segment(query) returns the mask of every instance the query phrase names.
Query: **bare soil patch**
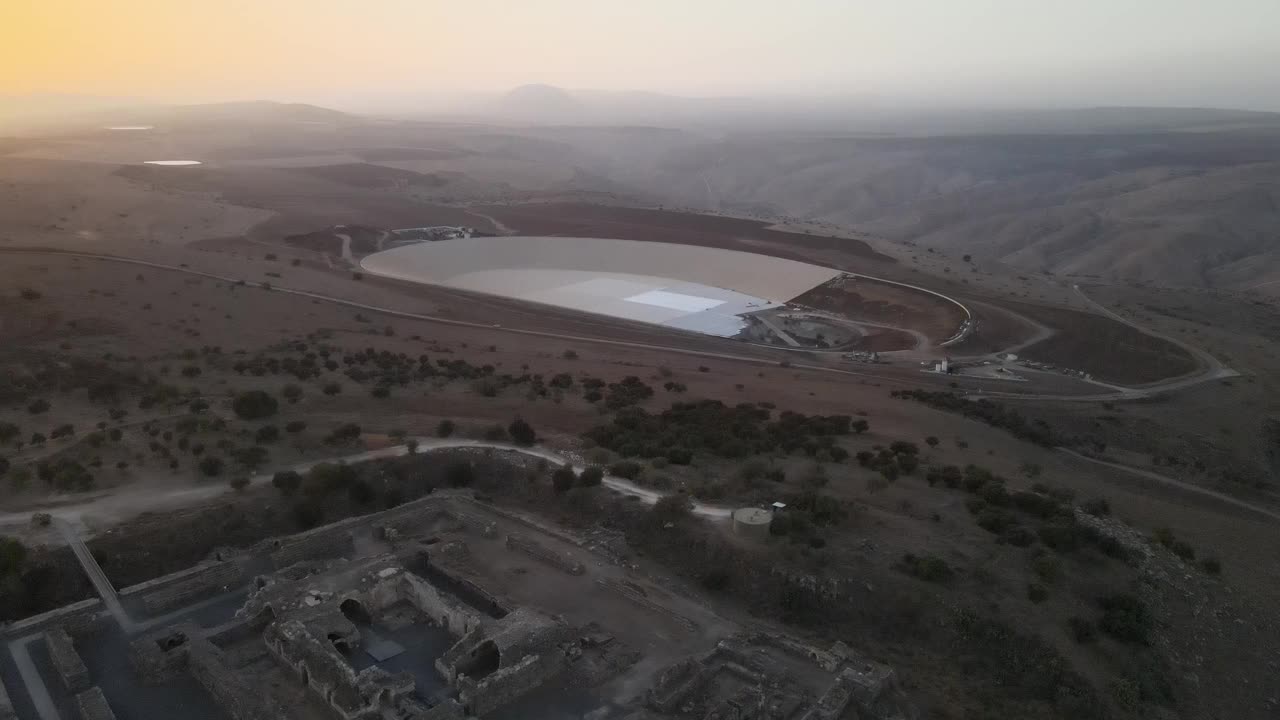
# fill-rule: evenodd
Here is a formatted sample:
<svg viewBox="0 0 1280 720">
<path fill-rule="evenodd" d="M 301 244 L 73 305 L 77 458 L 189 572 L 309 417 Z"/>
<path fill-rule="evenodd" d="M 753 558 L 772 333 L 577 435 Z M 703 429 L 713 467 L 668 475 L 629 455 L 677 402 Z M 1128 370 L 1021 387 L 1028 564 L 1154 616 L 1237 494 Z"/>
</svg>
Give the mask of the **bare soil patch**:
<svg viewBox="0 0 1280 720">
<path fill-rule="evenodd" d="M 419 173 L 385 166 L 362 163 L 325 165 L 295 168 L 293 172 L 319 177 L 336 182 L 361 188 L 380 189 L 411 187 L 440 187 L 448 182 L 437 175 Z"/>
<path fill-rule="evenodd" d="M 963 311 L 954 304 L 932 295 L 867 279 L 836 278 L 793 299 L 793 303 L 813 308 L 837 313 L 851 319 L 881 323 L 916 330 L 935 342 L 946 340 L 955 333 L 965 318 Z"/>
<path fill-rule="evenodd" d="M 1004 351 L 1034 338 L 1038 329 L 1030 322 L 1006 309 L 989 304 L 974 301 L 966 298 L 962 300 L 970 310 L 974 318 L 974 328 L 966 338 L 959 343 L 949 346 L 953 352 L 963 355 L 974 354 L 986 354 Z"/>
<path fill-rule="evenodd" d="M 1006 306 L 1057 330 L 1055 335 L 1024 350 L 1020 354 L 1035 360 L 1086 372 L 1099 379 L 1132 384 L 1149 383 L 1193 373 L 1199 366 L 1195 358 L 1178 346 L 1107 317 L 1070 309 L 1010 302 L 1004 302 Z"/>
<path fill-rule="evenodd" d="M 597 205 L 567 204 L 536 204 L 505 206 L 486 206 L 478 209 L 527 234 L 601 237 L 709 246 L 764 254 L 812 263 L 812 258 L 797 250 L 839 251 L 853 257 L 890 263 L 892 259 L 875 251 L 864 241 L 770 230 L 766 223 L 750 220 L 667 211 Z"/>
</svg>

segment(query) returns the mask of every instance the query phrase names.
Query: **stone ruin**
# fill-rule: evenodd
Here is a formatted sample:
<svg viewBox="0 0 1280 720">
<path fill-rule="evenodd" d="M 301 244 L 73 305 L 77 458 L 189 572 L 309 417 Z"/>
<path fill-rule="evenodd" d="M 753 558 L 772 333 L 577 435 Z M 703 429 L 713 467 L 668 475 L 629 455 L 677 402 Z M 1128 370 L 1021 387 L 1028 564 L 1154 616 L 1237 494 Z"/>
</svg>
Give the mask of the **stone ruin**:
<svg viewBox="0 0 1280 720">
<path fill-rule="evenodd" d="M 273 720 L 283 716 L 220 661 L 226 646 L 245 638 L 259 637 L 273 659 L 341 720 L 370 720 L 391 717 L 410 720 L 484 714 L 504 705 L 560 674 L 566 667 L 576 633 L 563 620 L 523 607 L 498 618 L 485 616 L 405 568 L 398 557 L 385 555 L 366 560 L 301 563 L 255 580 L 255 588 L 232 623 L 207 631 L 191 625 L 166 628 L 133 641 L 132 660 L 138 674 L 151 683 L 165 682 L 182 672 L 192 673 L 235 720 Z M 354 615 L 374 620 L 395 609 L 408 607 L 423 620 L 448 631 L 456 641 L 434 664 L 457 695 L 430 707 L 414 696 L 415 678 L 407 672 L 392 674 L 374 665 L 357 672 L 350 662 L 349 653 L 360 647 L 361 629 L 349 618 Z"/>
<path fill-rule="evenodd" d="M 727 637 L 716 616 L 643 586 L 627 571 L 601 570 L 599 555 L 586 543 L 463 497 L 439 497 L 392 509 L 360 521 L 383 543 L 373 556 L 356 557 L 358 521 L 348 520 L 295 537 L 263 542 L 249 555 L 216 559 L 120 593 L 149 610 L 165 610 L 247 585 L 247 594 L 233 618 L 213 627 L 174 621 L 134 636 L 128 649 L 133 674 L 146 685 L 161 685 L 189 676 L 233 720 L 277 720 L 328 717 L 343 720 L 458 720 L 495 713 L 540 689 L 599 688 L 617 680 L 615 689 L 591 696 L 595 711 L 574 711 L 591 720 L 614 718 L 703 720 L 907 720 L 916 717 L 888 668 L 861 660 L 842 643 L 821 650 L 784 635 L 741 631 Z M 43 630 L 43 641 L 56 674 L 85 720 L 109 720 L 115 714 L 76 651 L 75 640 L 100 607 L 87 607 Z M 524 558 L 553 571 L 556 592 L 575 592 L 578 604 L 593 591 L 582 626 L 503 595 L 497 576 L 473 572 L 496 559 L 510 571 L 530 572 Z M 639 664 L 641 638 L 596 624 L 597 611 L 614 599 L 612 620 L 644 628 L 652 621 L 697 642 Z M 406 649 L 396 640 L 431 637 L 430 644 Z M 0 720 L 14 716 L 0 684 Z M 687 651 L 705 650 L 661 668 Z M 275 568 L 253 577 L 249 568 Z M 403 654 L 405 663 L 384 663 Z"/>
<path fill-rule="evenodd" d="M 842 717 L 871 720 L 913 720 L 917 712 L 897 687 L 893 670 L 854 658 L 840 642 L 828 652 L 807 646 L 784 636 L 757 633 L 741 635 L 721 641 L 711 652 L 673 664 L 662 671 L 646 697 L 646 707 L 655 715 L 703 720 L 835 720 Z"/>
</svg>

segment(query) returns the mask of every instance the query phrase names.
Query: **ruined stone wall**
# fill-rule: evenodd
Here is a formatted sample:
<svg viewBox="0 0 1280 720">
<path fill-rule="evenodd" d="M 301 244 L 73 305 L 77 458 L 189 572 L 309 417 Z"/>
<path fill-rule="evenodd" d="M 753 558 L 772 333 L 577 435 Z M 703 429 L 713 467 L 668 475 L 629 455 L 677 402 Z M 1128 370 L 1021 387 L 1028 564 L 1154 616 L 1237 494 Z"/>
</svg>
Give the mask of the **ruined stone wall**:
<svg viewBox="0 0 1280 720">
<path fill-rule="evenodd" d="M 690 694 L 705 684 L 715 672 L 716 668 L 705 660 L 689 659 L 669 667 L 662 672 L 647 694 L 647 702 L 649 706 L 661 713 L 669 713 L 677 709 Z"/>
<path fill-rule="evenodd" d="M 444 594 L 422 579 L 411 573 L 402 573 L 396 583 L 385 583 L 375 588 L 371 594 L 379 610 L 384 609 L 403 599 L 408 601 L 455 637 L 465 635 L 481 624 L 481 615 L 454 598 Z"/>
<path fill-rule="evenodd" d="M 99 687 L 95 686 L 77 695 L 76 700 L 81 720 L 116 720 L 116 716 L 110 707 L 103 693 Z"/>
<path fill-rule="evenodd" d="M 520 552 L 571 575 L 577 576 L 586 573 L 583 564 L 568 556 L 545 546 L 527 537 L 516 534 L 509 534 L 506 539 L 506 548 Z"/>
<path fill-rule="evenodd" d="M 457 676 L 456 669 L 458 662 L 474 648 L 484 637 L 484 627 L 477 625 L 463 635 L 434 662 L 437 671 L 452 685 L 455 681 Z"/>
<path fill-rule="evenodd" d="M 170 681 L 186 672 L 189 666 L 189 654 L 191 639 L 199 636 L 201 629 L 193 623 L 186 622 L 155 631 L 131 641 L 129 656 L 136 673 L 145 684 L 158 684 Z"/>
<path fill-rule="evenodd" d="M 0 681 L 0 720 L 16 720 L 16 714 L 10 697 L 2 681 Z"/>
<path fill-rule="evenodd" d="M 494 618 L 499 619 L 510 613 L 511 609 L 507 604 L 481 585 L 446 568 L 433 562 L 429 559 L 419 571 L 428 582 Z M 438 553 L 431 556 L 431 558 L 439 557 Z"/>
<path fill-rule="evenodd" d="M 564 669 L 564 659 L 561 653 L 549 652 L 538 655 L 526 655 L 519 663 L 499 670 L 477 682 L 466 676 L 460 676 L 457 680 L 459 695 L 469 715 L 483 715 L 512 701 L 547 682 L 559 674 Z"/>
<path fill-rule="evenodd" d="M 354 550 L 354 543 L 350 532 L 344 527 L 323 528 L 321 532 L 311 532 L 282 543 L 280 548 L 271 554 L 272 565 L 279 570 L 301 561 L 322 558 L 330 558 L 350 555 Z"/>
<path fill-rule="evenodd" d="M 469 532 L 488 538 L 496 538 L 498 533 L 495 522 L 478 514 L 456 509 L 451 509 L 445 512 L 458 521 Z"/>
<path fill-rule="evenodd" d="M 429 506 L 406 511 L 391 511 L 377 523 L 382 535 L 386 539 L 391 539 L 393 535 L 406 536 L 421 534 L 424 528 L 430 527 L 437 521 L 451 515 L 434 504 Z"/>
<path fill-rule="evenodd" d="M 747 637 L 749 642 L 774 647 L 792 655 L 810 660 L 828 672 L 834 672 L 844 658 L 838 654 L 813 647 L 786 636 L 772 633 L 754 633 Z"/>
<path fill-rule="evenodd" d="M 151 593 L 184 581 L 192 577 L 197 576 L 206 571 L 209 566 L 222 562 L 234 562 L 232 561 L 213 560 L 203 562 L 175 572 L 120 589 L 118 593 L 121 598 L 130 598 L 147 595 Z"/>
<path fill-rule="evenodd" d="M 195 568 L 195 572 L 184 578 L 146 596 L 143 601 L 144 607 L 148 613 L 159 613 L 190 604 L 199 599 L 224 592 L 243 582 L 243 574 L 240 566 L 236 562 L 225 561 L 204 564 Z"/>
<path fill-rule="evenodd" d="M 463 707 L 454 699 L 449 698 L 429 709 L 424 709 L 415 715 L 410 716 L 410 720 L 462 720 L 466 714 Z"/>
<path fill-rule="evenodd" d="M 12 636 L 31 633 L 55 625 L 65 628 L 72 636 L 88 632 L 96 627 L 102 620 L 99 616 L 105 611 L 100 598 L 91 598 L 15 622 L 7 628 L 7 633 Z"/>
<path fill-rule="evenodd" d="M 551 524 L 542 522 L 519 513 L 503 508 L 482 503 L 469 496 L 458 496 L 450 499 L 459 507 L 469 507 L 481 509 L 486 513 L 493 514 L 524 526 L 538 533 L 550 536 L 579 547 L 585 547 L 585 543 L 579 538 Z M 459 510 L 455 513 L 460 515 L 465 514 L 466 510 Z"/>
<path fill-rule="evenodd" d="M 650 611 L 670 618 L 689 630 L 697 630 L 699 626 L 697 622 L 654 601 L 633 588 L 619 581 L 607 578 L 596 580 L 597 585 L 624 598 L 635 605 Z"/>
<path fill-rule="evenodd" d="M 244 681 L 226 665 L 221 650 L 204 640 L 192 641 L 190 651 L 190 670 L 192 675 L 232 720 L 278 720 L 289 715 L 283 707 L 269 699 L 269 695 L 261 692 Z"/>
<path fill-rule="evenodd" d="M 67 689 L 74 694 L 88 689 L 90 685 L 89 673 L 78 653 L 70 636 L 63 627 L 49 629 L 45 634 L 44 639 L 53 666 Z"/>
</svg>

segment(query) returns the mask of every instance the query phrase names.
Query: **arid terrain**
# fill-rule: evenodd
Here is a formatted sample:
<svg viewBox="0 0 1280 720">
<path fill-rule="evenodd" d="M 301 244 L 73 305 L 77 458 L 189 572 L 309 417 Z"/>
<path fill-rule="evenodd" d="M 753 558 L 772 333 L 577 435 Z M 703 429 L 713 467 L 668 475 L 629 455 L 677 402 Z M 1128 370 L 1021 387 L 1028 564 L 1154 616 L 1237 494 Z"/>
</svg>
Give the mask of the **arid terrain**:
<svg viewBox="0 0 1280 720">
<path fill-rule="evenodd" d="M 1270 276 L 1268 248 L 1237 264 L 1167 258 L 1109 224 L 1085 242 L 1072 229 L 1096 212 L 1127 225 L 1098 184 L 1136 182 L 1150 161 L 1054 163 L 1080 146 L 1060 137 L 1042 168 L 1030 162 L 1045 139 L 761 140 L 712 162 L 683 132 L 616 128 L 532 128 L 370 119 L 316 108 L 260 104 L 119 119 L 155 128 L 117 132 L 96 127 L 0 141 L 0 504 L 6 553 L 0 565 L 0 616 L 7 624 L 98 595 L 66 536 L 82 538 L 111 585 L 131 586 L 279 536 L 396 507 L 439 489 L 476 495 L 482 502 L 585 537 L 619 533 L 624 568 L 712 617 L 763 623 L 810 640 L 839 641 L 892 671 L 919 718 L 1271 718 L 1280 712 L 1280 531 L 1279 316 L 1269 295 L 1245 288 Z M 751 332 L 733 339 L 364 272 L 359 260 L 399 242 L 467 243 L 483 236 L 609 238 L 748 252 L 835 269 L 840 275 L 753 319 Z M 1268 145 L 1253 135 L 1222 140 L 1204 173 L 1154 178 L 1125 202 L 1135 217 L 1215 179 L 1266 170 L 1222 161 Z M 1175 251 L 1202 241 L 1199 216 L 1235 202 L 1226 190 L 1190 211 Z M 786 504 L 757 537 L 737 533 L 730 512 Z M 515 584 L 524 602 L 552 596 L 533 577 L 517 581 L 491 570 L 485 581 Z M 894 159 L 857 178 L 844 163 L 867 153 Z M 414 473 L 377 465 L 397 453 L 416 454 Z M 675 632 L 663 660 L 699 645 Z M 976 210 L 978 197 L 1009 202 L 1006 214 Z M 1163 151 L 1204 159 L 1185 137 Z M 803 160 L 763 182 L 779 156 Z M 1042 202 L 1061 209 L 1023 231 Z M 1037 197 L 1007 195 L 1009 184 L 1041 188 Z M 202 165 L 157 167 L 144 161 L 182 158 Z M 523 450 L 520 462 L 473 446 Z M 619 133 L 635 140 L 605 163 Z M 1142 231 L 1165 238 L 1169 228 L 1154 220 Z M 650 167 L 621 160 L 649 151 Z M 1253 228 L 1266 213 L 1230 220 Z M 1163 262 L 1183 268 L 1160 283 Z M 683 182 L 719 196 L 711 205 Z M 813 193 L 833 176 L 847 183 Z M 3 659 L 0 678 L 19 672 Z"/>
</svg>

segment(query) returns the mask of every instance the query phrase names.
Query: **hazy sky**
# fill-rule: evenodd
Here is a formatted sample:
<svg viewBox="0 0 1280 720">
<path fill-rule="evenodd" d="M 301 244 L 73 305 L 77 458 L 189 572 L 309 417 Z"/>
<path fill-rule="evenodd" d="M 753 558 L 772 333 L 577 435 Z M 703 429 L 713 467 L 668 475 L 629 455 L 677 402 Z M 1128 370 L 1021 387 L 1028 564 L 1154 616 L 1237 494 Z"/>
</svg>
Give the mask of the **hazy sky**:
<svg viewBox="0 0 1280 720">
<path fill-rule="evenodd" d="M 688 94 L 853 93 L 981 104 L 1201 104 L 1280 109 L 1280 0 L 700 0 L 95 0 L 0 0 L 0 94 L 48 92 L 138 96 L 163 100 L 307 99 L 353 93 L 495 91 L 534 81 L 574 88 L 636 89 Z"/>
</svg>

